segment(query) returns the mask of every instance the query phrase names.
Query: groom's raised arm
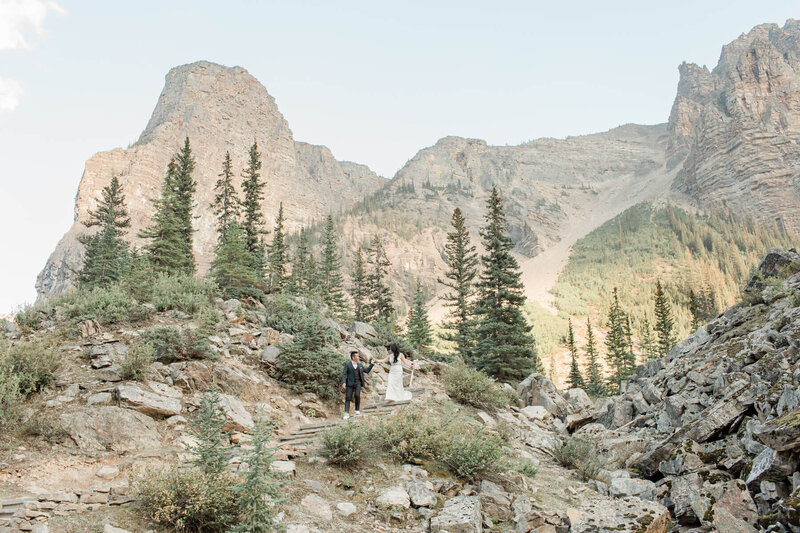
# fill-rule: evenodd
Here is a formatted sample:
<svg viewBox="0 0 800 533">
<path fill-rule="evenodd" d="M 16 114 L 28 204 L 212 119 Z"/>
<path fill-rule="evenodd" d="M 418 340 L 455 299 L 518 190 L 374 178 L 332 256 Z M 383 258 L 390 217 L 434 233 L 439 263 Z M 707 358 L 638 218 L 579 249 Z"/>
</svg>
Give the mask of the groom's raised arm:
<svg viewBox="0 0 800 533">
<path fill-rule="evenodd" d="M 371 361 L 368 367 L 362 369 L 364 373 L 369 373 L 372 369 L 375 363 Z"/>
</svg>

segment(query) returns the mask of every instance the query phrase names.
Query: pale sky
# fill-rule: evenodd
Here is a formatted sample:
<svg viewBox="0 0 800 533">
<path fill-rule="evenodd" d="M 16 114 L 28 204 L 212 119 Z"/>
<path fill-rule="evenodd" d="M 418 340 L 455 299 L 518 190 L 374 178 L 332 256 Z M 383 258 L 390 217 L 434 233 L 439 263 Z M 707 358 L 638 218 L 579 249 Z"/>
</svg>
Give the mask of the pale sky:
<svg viewBox="0 0 800 533">
<path fill-rule="evenodd" d="M 651 124 L 667 121 L 678 80 L 677 66 L 683 61 L 715 66 L 722 46 L 761 22 L 779 23 L 800 15 L 798 1 L 712 0 L 651 3 L 638 1 L 505 2 L 437 1 L 376 2 L 248 1 L 84 1 L 0 0 L 0 315 L 35 299 L 34 280 L 56 243 L 72 222 L 74 198 L 85 161 L 96 152 L 127 146 L 138 138 L 156 103 L 169 68 L 202 59 L 245 68 L 265 85 L 291 126 L 296 140 L 328 145 L 337 158 L 363 163 L 389 178 L 420 149 L 449 134 L 481 138 L 492 144 L 516 144 L 541 136 L 558 137 L 603 131 L 628 122 Z"/>
</svg>

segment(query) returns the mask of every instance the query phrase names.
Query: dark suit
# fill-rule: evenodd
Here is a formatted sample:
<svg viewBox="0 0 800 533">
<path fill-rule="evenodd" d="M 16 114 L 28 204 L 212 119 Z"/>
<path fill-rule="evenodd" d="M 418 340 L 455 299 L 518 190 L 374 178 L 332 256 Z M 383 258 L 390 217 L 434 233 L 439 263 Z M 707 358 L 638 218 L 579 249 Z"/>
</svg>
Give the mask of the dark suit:
<svg viewBox="0 0 800 533">
<path fill-rule="evenodd" d="M 374 363 L 365 368 L 361 363 L 357 363 L 357 368 L 354 368 L 351 360 L 344 365 L 342 376 L 342 385 L 346 385 L 345 412 L 349 414 L 351 398 L 355 400 L 355 410 L 360 412 L 360 393 L 361 389 L 365 384 L 364 374 L 368 373 L 372 370 Z"/>
</svg>

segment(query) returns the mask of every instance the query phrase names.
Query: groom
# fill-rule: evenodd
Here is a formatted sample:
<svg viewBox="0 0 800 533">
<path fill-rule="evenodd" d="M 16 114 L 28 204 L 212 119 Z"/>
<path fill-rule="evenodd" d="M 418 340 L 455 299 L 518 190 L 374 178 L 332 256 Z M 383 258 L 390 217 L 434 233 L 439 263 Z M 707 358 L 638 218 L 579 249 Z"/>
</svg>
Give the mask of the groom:
<svg viewBox="0 0 800 533">
<path fill-rule="evenodd" d="M 362 387 L 365 386 L 364 374 L 369 373 L 372 369 L 375 363 L 371 363 L 365 369 L 359 361 L 359 352 L 354 350 L 350 352 L 351 361 L 344 364 L 342 376 L 342 383 L 341 388 L 346 390 L 345 403 L 345 410 L 344 419 L 348 419 L 351 399 L 354 398 L 355 402 L 355 415 L 360 415 L 360 392 Z"/>
</svg>

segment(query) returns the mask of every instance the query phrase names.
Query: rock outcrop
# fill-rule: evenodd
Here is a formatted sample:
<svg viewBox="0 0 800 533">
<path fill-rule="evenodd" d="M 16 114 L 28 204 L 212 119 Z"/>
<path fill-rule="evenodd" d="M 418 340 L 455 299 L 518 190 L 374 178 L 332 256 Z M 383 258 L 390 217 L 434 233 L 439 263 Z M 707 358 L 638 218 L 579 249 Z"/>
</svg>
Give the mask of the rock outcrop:
<svg viewBox="0 0 800 533">
<path fill-rule="evenodd" d="M 95 207 L 102 189 L 115 174 L 123 185 L 131 218 L 128 238 L 138 244 L 137 232 L 148 224 L 153 210 L 151 200 L 159 196 L 162 182 L 169 161 L 188 135 L 197 163 L 194 176 L 198 184 L 196 193 L 194 251 L 201 273 L 208 269 L 216 240 L 214 215 L 209 207 L 214 197 L 213 189 L 226 151 L 230 151 L 235 175 L 235 185 L 240 192 L 241 170 L 246 164 L 248 151 L 254 140 L 258 142 L 263 161 L 262 176 L 268 185 L 263 206 L 268 225 L 272 224 L 280 203 L 284 204 L 287 227 L 290 231 L 321 216 L 350 207 L 359 199 L 375 190 L 385 181 L 365 166 L 336 160 L 328 148 L 294 141 L 293 134 L 272 97 L 256 79 L 241 67 L 230 68 L 207 62 L 198 62 L 173 68 L 167 75 L 164 88 L 149 122 L 136 143 L 126 149 L 119 148 L 96 154 L 87 161 L 75 201 L 75 221 L 48 260 L 37 281 L 37 291 L 42 295 L 60 292 L 72 284 L 75 269 L 80 267 L 83 247 L 76 239 L 87 230 L 83 224 L 89 211 Z"/>
<path fill-rule="evenodd" d="M 667 154 L 671 166 L 679 165 L 680 169 L 674 186 L 696 200 L 700 206 L 723 208 L 793 231 L 800 231 L 800 176 L 797 169 L 800 162 L 800 75 L 800 21 L 788 20 L 783 28 L 773 24 L 760 25 L 723 47 L 719 62 L 713 70 L 685 63 L 680 66 L 680 82 L 669 120 L 670 141 Z"/>
</svg>

